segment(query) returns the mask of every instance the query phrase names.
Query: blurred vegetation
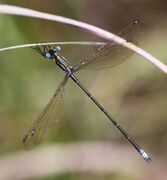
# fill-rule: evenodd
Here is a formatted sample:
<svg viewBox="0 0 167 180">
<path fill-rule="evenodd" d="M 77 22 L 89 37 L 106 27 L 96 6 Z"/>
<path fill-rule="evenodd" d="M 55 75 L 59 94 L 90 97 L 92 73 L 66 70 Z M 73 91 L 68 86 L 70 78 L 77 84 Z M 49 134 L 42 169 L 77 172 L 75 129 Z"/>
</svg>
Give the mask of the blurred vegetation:
<svg viewBox="0 0 167 180">
<path fill-rule="evenodd" d="M 57 176 L 56 175 L 56 180 L 65 180 L 63 179 L 69 180 L 73 180 L 77 179 L 82 180 L 90 180 L 94 179 L 99 180 L 112 180 L 110 179 L 118 180 L 122 179 L 127 180 L 134 180 L 134 178 L 129 176 L 125 174 L 119 175 L 117 173 L 109 174 L 104 174 L 88 173 L 86 174 L 82 173 L 78 174 L 80 173 L 75 173 L 71 174 L 65 174 Z M 53 177 L 40 178 L 40 180 L 54 180 L 55 178 L 55 176 L 51 176 Z M 34 179 L 37 180 L 39 179 Z"/>
<path fill-rule="evenodd" d="M 92 72 L 90 71 L 84 71 L 77 74 L 81 81 L 113 115 L 138 142 L 155 156 L 161 156 L 162 159 L 166 160 L 167 144 L 167 113 L 166 109 L 167 105 L 167 80 L 166 75 L 161 72 L 155 67 L 136 55 L 129 60 L 116 68 Z M 0 153 L 4 154 L 22 149 L 22 137 L 52 96 L 58 84 L 63 76 L 63 72 L 51 62 L 47 62 L 40 56 L 31 49 L 22 49 L 0 53 Z M 135 19 L 143 19 L 145 26 L 145 31 L 141 47 L 160 59 L 167 63 L 167 43 L 166 39 L 167 35 L 167 2 L 163 0 L 158 1 L 154 0 L 137 1 L 125 0 L 112 1 L 108 0 L 103 1 L 97 0 L 86 1 L 69 0 L 55 1 L 51 0 L 45 1 L 23 1 L 1 0 L 2 3 L 16 5 L 72 18 L 90 23 L 96 25 L 112 32 L 117 33 Z M 127 143 L 106 118 L 73 82 L 69 81 L 66 87 L 65 96 L 63 100 L 63 107 L 60 119 L 55 130 L 46 139 L 45 143 L 67 142 L 91 140 L 104 140 L 118 141 L 122 143 Z M 56 41 L 83 40 L 100 40 L 93 35 L 76 28 L 53 22 L 25 17 L 12 16 L 0 14 L 0 47 L 22 44 L 26 43 Z M 64 46 L 61 54 L 73 62 L 77 61 L 90 52 L 90 47 L 72 46 Z M 104 175 L 103 178 L 96 175 L 77 175 L 77 179 L 126 179 L 126 176 L 122 177 Z M 76 179 L 71 175 L 62 175 L 56 179 Z M 53 179 L 49 177 L 45 179 Z"/>
</svg>

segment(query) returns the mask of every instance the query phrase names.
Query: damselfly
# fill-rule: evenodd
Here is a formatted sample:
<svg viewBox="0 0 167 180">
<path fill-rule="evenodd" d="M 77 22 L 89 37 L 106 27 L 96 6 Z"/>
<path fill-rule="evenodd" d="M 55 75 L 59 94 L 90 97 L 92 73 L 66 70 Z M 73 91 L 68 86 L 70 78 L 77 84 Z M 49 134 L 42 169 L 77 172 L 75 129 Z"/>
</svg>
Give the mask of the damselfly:
<svg viewBox="0 0 167 180">
<path fill-rule="evenodd" d="M 52 48 L 51 46 L 40 46 L 42 47 L 36 46 L 34 49 L 44 57 L 53 61 L 59 67 L 65 72 L 65 76 L 59 85 L 51 100 L 44 109 L 37 120 L 32 126 L 29 131 L 24 137 L 23 142 L 25 149 L 30 149 L 42 142 L 43 139 L 47 133 L 50 128 L 54 125 L 60 106 L 63 94 L 64 87 L 66 84 L 69 78 L 73 80 L 86 94 L 96 105 L 108 118 L 123 135 L 133 146 L 146 161 L 149 162 L 151 161 L 150 157 L 144 151 L 128 134 L 118 123 L 110 114 L 93 96 L 79 80 L 74 74 L 74 73 L 83 69 L 98 69 L 108 67 L 112 67 L 117 65 L 123 62 L 134 54 L 134 52 L 126 48 L 111 41 L 110 41 L 85 58 L 79 63 L 77 65 L 71 66 L 68 60 L 59 54 L 58 53 L 60 50 L 60 46 L 56 46 Z M 120 33 L 119 35 L 128 41 L 132 42 L 132 43 L 136 44 L 138 39 L 138 31 L 139 21 L 135 21 Z"/>
</svg>

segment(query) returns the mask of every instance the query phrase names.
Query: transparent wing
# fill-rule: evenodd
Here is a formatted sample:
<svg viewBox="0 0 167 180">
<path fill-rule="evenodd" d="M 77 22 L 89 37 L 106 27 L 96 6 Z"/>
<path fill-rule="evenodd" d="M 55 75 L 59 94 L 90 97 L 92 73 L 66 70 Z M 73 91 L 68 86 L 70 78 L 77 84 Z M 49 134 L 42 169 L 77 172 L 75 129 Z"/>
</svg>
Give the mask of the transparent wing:
<svg viewBox="0 0 167 180">
<path fill-rule="evenodd" d="M 64 89 L 64 85 L 66 84 L 68 78 L 67 74 L 59 85 L 56 91 L 50 101 L 41 113 L 39 117 L 35 123 L 32 126 L 26 135 L 24 136 L 23 141 L 24 148 L 27 150 L 31 149 L 35 146 L 41 143 L 43 139 L 47 133 L 53 126 L 56 121 L 58 112 L 59 112 L 63 94 Z"/>
<path fill-rule="evenodd" d="M 112 41 L 109 41 L 104 45 L 100 47 L 94 52 L 87 57 L 83 59 L 80 63 L 74 66 L 74 72 L 78 71 L 82 69 L 100 69 L 109 67 L 113 67 L 123 62 L 129 58 L 135 53 L 129 49 L 122 46 Z M 125 39 L 129 42 L 131 42 L 137 45 L 139 38 L 140 40 L 141 29 L 141 25 L 142 23 L 138 21 L 135 21 L 132 23 L 117 35 Z"/>
</svg>

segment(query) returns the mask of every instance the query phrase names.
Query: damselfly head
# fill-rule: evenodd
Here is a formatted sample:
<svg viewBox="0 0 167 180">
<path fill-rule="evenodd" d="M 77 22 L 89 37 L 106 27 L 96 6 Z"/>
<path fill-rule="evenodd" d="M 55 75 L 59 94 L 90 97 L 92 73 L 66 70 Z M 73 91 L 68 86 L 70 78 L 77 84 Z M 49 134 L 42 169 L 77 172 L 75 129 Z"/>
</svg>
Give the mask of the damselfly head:
<svg viewBox="0 0 167 180">
<path fill-rule="evenodd" d="M 50 50 L 45 52 L 44 55 L 45 58 L 48 59 L 53 59 L 53 58 L 55 54 L 56 53 L 54 49 L 50 49 Z"/>
<path fill-rule="evenodd" d="M 52 49 L 56 52 L 57 52 L 61 50 L 61 47 L 58 45 L 57 45 Z"/>
<path fill-rule="evenodd" d="M 45 58 L 50 59 L 51 58 L 51 54 L 48 52 L 47 52 L 44 54 Z"/>
</svg>

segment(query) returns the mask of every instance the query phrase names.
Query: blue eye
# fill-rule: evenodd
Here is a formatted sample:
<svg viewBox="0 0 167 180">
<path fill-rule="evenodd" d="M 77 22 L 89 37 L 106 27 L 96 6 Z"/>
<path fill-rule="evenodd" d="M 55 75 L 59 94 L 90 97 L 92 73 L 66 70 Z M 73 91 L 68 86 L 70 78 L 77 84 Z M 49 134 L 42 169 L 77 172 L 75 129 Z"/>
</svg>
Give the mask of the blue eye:
<svg viewBox="0 0 167 180">
<path fill-rule="evenodd" d="M 58 45 L 57 44 L 54 48 L 55 53 L 56 52 L 61 50 L 61 47 Z"/>
<path fill-rule="evenodd" d="M 45 52 L 45 58 L 49 59 L 50 57 L 51 59 L 51 55 L 48 51 L 46 54 Z"/>
</svg>

